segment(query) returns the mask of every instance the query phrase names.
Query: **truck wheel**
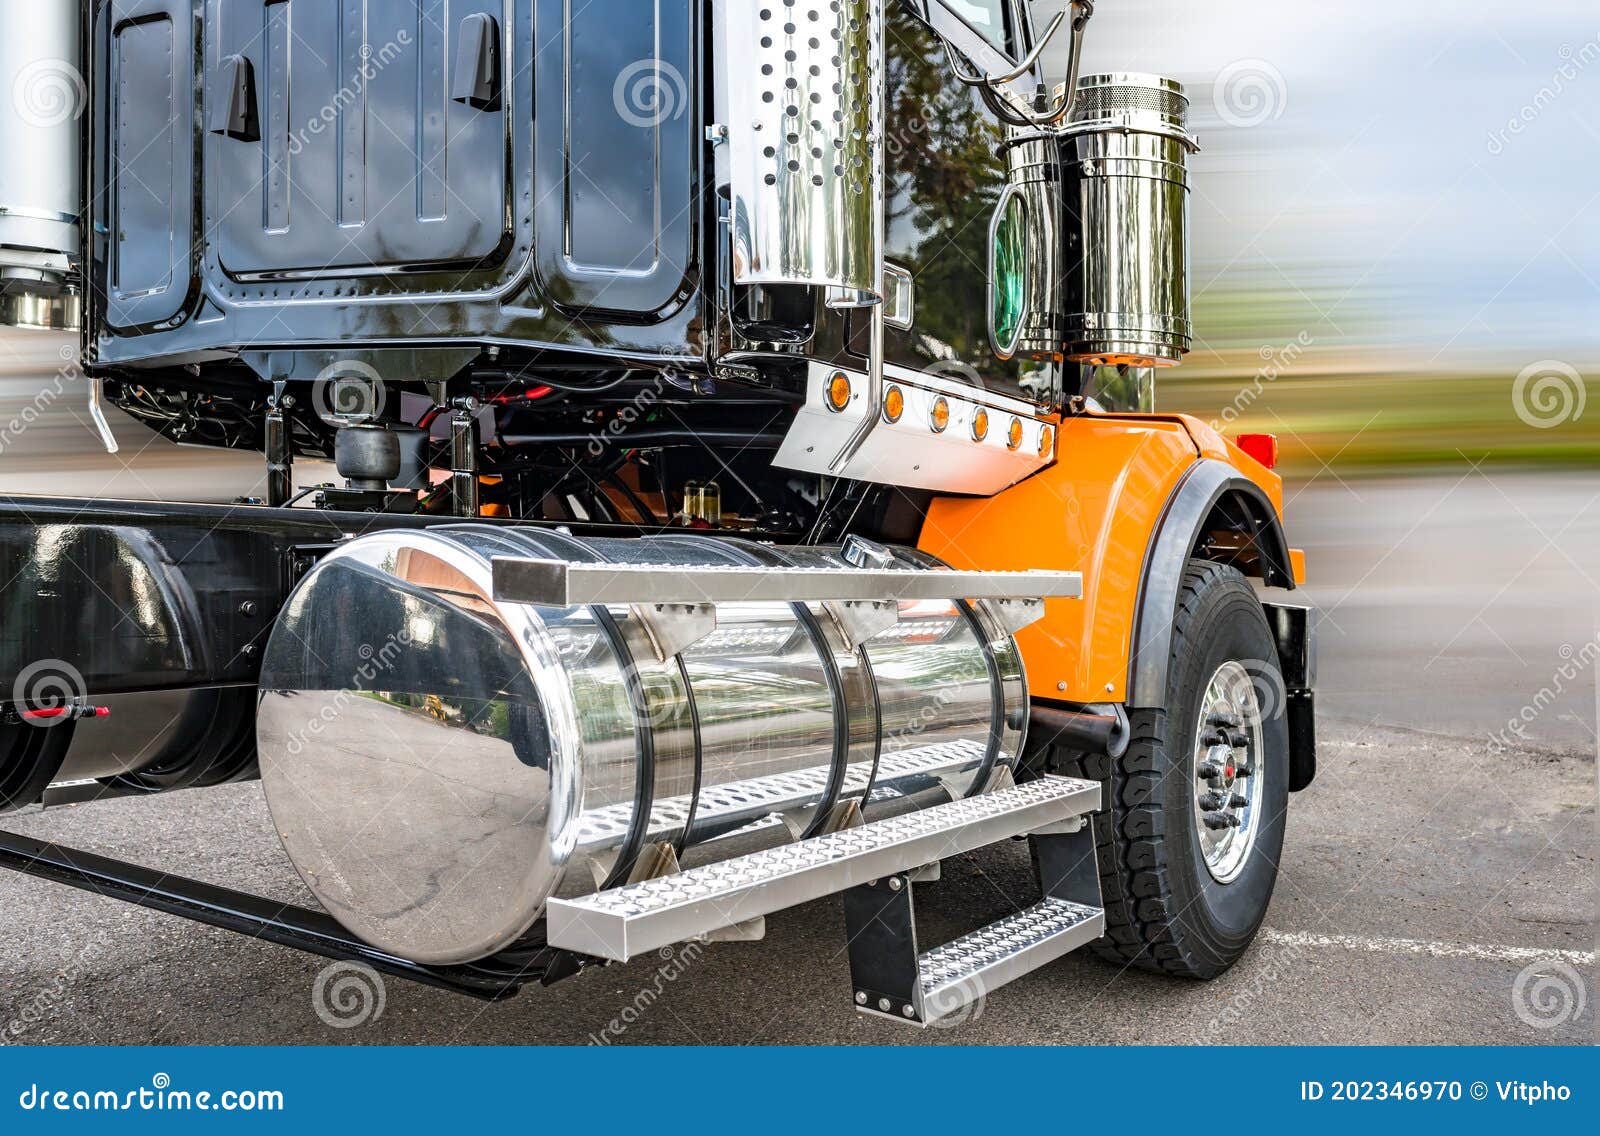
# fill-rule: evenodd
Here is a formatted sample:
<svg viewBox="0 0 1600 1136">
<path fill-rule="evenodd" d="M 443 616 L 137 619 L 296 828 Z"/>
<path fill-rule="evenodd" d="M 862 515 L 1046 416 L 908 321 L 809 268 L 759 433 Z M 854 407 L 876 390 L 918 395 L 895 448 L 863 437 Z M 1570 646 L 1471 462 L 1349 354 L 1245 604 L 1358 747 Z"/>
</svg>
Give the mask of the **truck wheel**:
<svg viewBox="0 0 1600 1136">
<path fill-rule="evenodd" d="M 1288 733 L 1284 715 L 1284 685 L 1270 629 L 1254 591 L 1235 568 L 1194 560 L 1184 574 L 1173 634 L 1165 708 L 1131 712 L 1132 741 L 1121 759 L 1058 750 L 1052 763 L 1062 773 L 1104 782 L 1106 807 L 1093 818 L 1107 928 L 1095 951 L 1119 964 L 1177 976 L 1211 979 L 1228 969 L 1248 948 L 1262 922 L 1274 887 L 1284 836 L 1288 778 Z"/>
</svg>

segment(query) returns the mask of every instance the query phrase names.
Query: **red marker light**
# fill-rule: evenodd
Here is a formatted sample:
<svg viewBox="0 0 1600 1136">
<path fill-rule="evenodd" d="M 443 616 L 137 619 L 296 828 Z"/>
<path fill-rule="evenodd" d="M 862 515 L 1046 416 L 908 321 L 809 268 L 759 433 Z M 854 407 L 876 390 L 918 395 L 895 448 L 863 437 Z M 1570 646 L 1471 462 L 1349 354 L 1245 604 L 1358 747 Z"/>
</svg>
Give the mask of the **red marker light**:
<svg viewBox="0 0 1600 1136">
<path fill-rule="evenodd" d="M 1279 449 L 1277 437 L 1272 434 L 1244 434 L 1236 438 L 1236 446 L 1269 470 L 1276 469 L 1279 458 Z"/>
</svg>

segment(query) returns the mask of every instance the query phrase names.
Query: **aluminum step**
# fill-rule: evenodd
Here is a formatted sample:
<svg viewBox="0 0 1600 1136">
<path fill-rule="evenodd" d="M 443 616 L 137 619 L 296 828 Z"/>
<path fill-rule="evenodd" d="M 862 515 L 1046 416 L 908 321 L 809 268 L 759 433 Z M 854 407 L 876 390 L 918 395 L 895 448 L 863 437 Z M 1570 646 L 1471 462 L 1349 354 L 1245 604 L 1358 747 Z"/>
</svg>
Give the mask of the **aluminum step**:
<svg viewBox="0 0 1600 1136">
<path fill-rule="evenodd" d="M 987 994 L 1101 937 L 1105 922 L 1103 909 L 1056 898 L 1045 898 L 1041 903 L 920 955 L 919 964 L 923 1025 L 930 1025 L 984 999 Z M 881 1012 L 875 1007 L 861 1006 L 866 1012 Z M 886 1014 L 902 1021 L 904 1015 Z"/>
<path fill-rule="evenodd" d="M 1082 597 L 1082 573 L 1059 571 L 1008 572 L 914 571 L 891 569 L 837 569 L 635 564 L 590 564 L 517 557 L 492 558 L 494 598 L 498 601 L 563 607 L 599 604 L 709 604 L 713 603 L 1076 598 Z"/>
<path fill-rule="evenodd" d="M 1099 808 L 1101 793 L 1099 782 L 1048 777 L 983 796 L 966 799 L 577 899 L 552 899 L 546 909 L 548 944 L 594 957 L 619 961 L 849 889 L 862 884 L 1021 835 L 1041 831 Z"/>
</svg>

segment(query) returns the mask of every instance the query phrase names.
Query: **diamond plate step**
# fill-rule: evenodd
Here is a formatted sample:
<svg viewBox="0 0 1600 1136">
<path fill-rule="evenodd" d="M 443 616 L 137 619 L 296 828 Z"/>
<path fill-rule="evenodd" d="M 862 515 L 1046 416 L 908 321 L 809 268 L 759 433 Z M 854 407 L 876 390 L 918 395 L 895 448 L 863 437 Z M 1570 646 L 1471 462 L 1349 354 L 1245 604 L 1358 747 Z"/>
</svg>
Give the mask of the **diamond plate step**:
<svg viewBox="0 0 1600 1136">
<path fill-rule="evenodd" d="M 1053 776 L 994 793 L 951 803 L 578 899 L 552 899 L 547 907 L 547 935 L 550 946 L 619 961 L 851 888 L 870 881 L 1055 825 L 1099 808 L 1101 793 L 1099 783 Z"/>
<path fill-rule="evenodd" d="M 995 990 L 1101 937 L 1105 921 L 1102 909 L 1056 898 L 1046 898 L 1041 903 L 919 956 L 923 1024 L 928 1025 L 965 1009 Z"/>
</svg>

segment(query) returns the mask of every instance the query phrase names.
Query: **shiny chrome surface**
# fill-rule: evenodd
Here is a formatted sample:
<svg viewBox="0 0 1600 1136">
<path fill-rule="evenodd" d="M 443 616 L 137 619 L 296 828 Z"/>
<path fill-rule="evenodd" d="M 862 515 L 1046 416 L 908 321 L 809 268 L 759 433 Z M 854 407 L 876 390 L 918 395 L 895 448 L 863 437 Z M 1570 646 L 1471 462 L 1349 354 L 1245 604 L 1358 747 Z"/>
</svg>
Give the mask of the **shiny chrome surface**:
<svg viewBox="0 0 1600 1136">
<path fill-rule="evenodd" d="M 1059 143 L 1053 134 L 1034 132 L 1012 132 L 1005 152 L 1008 182 L 994 213 L 989 240 L 988 307 L 991 346 L 999 358 L 1010 359 L 1016 356 L 1039 360 L 1060 360 L 1062 349 L 1061 239 L 1062 191 Z M 996 327 L 996 289 L 1002 277 L 996 259 L 999 253 L 997 236 L 1008 209 L 1016 207 L 1019 202 L 1023 218 L 1023 236 L 1020 252 L 1024 268 L 1022 316 L 1009 342 L 1002 342 Z"/>
<path fill-rule="evenodd" d="M 961 598 L 1081 598 L 1081 572 L 968 572 L 942 571 L 930 575 L 846 567 L 718 566 L 683 564 L 579 564 L 554 560 L 496 557 L 493 564 L 496 600 L 559 606 L 578 604 L 676 604 L 850 600 L 935 600 Z"/>
<path fill-rule="evenodd" d="M 17 326 L 51 329 L 76 327 L 77 304 L 56 302 L 68 270 L 67 258 L 79 252 L 77 218 L 83 207 L 80 198 L 80 137 L 87 92 L 79 67 L 80 5 L 73 0 L 29 0 L 5 5 L 5 31 L 0 37 L 0 188 L 0 267 L 19 267 L 43 277 L 35 284 L 16 279 L 0 284 L 0 290 L 45 296 L 37 303 L 7 302 L 0 306 L 0 321 Z"/>
<path fill-rule="evenodd" d="M 791 3 L 728 3 L 715 6 L 732 64 L 724 70 L 730 127 L 728 139 L 732 196 L 731 216 L 735 282 L 739 284 L 799 284 L 835 289 L 829 301 L 839 307 L 872 306 L 881 300 L 882 231 L 878 213 L 882 194 L 881 151 L 883 0 L 801 0 Z"/>
<path fill-rule="evenodd" d="M 1096 365 L 1169 366 L 1178 364 L 1191 345 L 1188 221 L 1189 196 L 1188 153 L 1196 147 L 1185 126 L 1186 103 L 1179 83 L 1153 76 L 1109 75 L 1084 78 L 1075 119 L 1062 133 L 1063 160 L 1067 171 L 1065 353 L 1068 360 Z"/>
<path fill-rule="evenodd" d="M 1043 828 L 1099 808 L 1101 789 L 1097 782 L 1047 777 L 1022 786 L 889 819 L 576 900 L 555 900 L 549 905 L 548 932 L 550 943 L 602 958 L 622 960 L 710 931 L 776 912 L 863 883 Z"/>
<path fill-rule="evenodd" d="M 750 569 L 760 579 L 829 577 L 849 565 L 837 548 L 781 548 L 685 535 L 638 540 L 581 539 L 551 531 L 464 524 L 372 535 L 339 547 L 307 576 L 286 605 L 268 646 L 261 679 L 259 739 L 267 800 L 290 858 L 328 911 L 364 940 L 419 962 L 463 962 L 493 954 L 527 934 L 552 896 L 577 896 L 634 880 L 667 851 L 686 864 L 716 860 L 822 832 L 854 806 L 873 818 L 946 802 L 977 792 L 1018 758 L 1027 695 L 1016 645 L 985 606 L 942 598 L 900 599 L 895 624 L 855 644 L 825 604 L 755 595 L 717 604 L 714 627 L 674 654 L 658 654 L 639 607 L 612 593 L 560 592 L 558 603 L 535 605 L 495 597 L 495 564 L 562 559 L 576 578 L 602 579 L 627 567 L 670 578 Z M 878 573 L 913 580 L 949 575 L 907 553 L 884 550 L 898 566 Z"/>
<path fill-rule="evenodd" d="M 77 331 L 82 325 L 82 298 L 72 294 L 46 295 L 20 290 L 30 286 L 25 284 L 12 284 L 16 290 L 0 294 L 0 324 L 29 331 Z"/>
<path fill-rule="evenodd" d="M 1196 823 L 1203 857 L 1210 874 L 1221 884 L 1231 883 L 1243 872 L 1264 821 L 1261 814 L 1265 770 L 1261 710 L 1251 676 L 1241 663 L 1229 660 L 1216 670 L 1202 696 L 1193 751 Z M 1206 776 L 1205 765 L 1216 766 L 1216 776 Z"/>
</svg>

